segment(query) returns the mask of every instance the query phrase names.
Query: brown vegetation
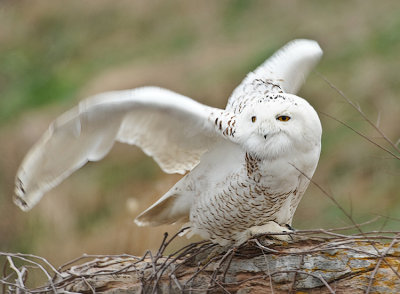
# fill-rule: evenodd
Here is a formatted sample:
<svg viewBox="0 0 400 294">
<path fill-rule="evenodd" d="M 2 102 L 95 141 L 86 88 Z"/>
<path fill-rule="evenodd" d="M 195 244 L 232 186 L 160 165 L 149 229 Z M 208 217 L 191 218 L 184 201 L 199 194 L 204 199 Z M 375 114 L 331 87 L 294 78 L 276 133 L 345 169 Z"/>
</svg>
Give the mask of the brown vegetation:
<svg viewBox="0 0 400 294">
<path fill-rule="evenodd" d="M 56 292 L 65 291 L 77 293 L 194 293 L 289 293 L 300 291 L 311 293 L 392 293 L 400 291 L 400 232 L 375 232 L 345 235 L 340 232 L 350 228 L 338 230 L 299 231 L 292 235 L 293 243 L 285 243 L 274 241 L 266 237 L 259 239 L 253 239 L 238 248 L 232 248 L 226 251 L 216 245 L 204 241 L 188 245 L 169 255 L 164 255 L 166 249 L 177 235 L 168 240 L 166 234 L 158 251 L 153 254 L 149 251 L 141 258 L 130 255 L 85 255 L 59 267 L 55 268 L 42 258 L 23 254 L 1 254 L 5 259 L 3 266 L 5 270 L 4 276 L 0 283 L 10 293 L 17 293 L 21 290 L 31 293 Z M 28 287 L 30 274 L 35 270 L 41 272 L 47 282 L 36 287 Z M 24 264 L 17 268 L 16 262 Z"/>
</svg>

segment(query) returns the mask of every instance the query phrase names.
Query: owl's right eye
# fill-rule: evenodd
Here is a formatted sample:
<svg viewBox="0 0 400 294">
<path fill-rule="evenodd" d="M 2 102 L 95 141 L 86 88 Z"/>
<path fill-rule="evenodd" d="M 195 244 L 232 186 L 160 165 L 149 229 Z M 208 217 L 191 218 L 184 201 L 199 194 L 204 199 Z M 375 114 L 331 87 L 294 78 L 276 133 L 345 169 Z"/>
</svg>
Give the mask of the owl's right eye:
<svg viewBox="0 0 400 294">
<path fill-rule="evenodd" d="M 252 116 L 251 119 L 251 120 L 254 124 L 256 120 L 256 116 Z"/>
</svg>

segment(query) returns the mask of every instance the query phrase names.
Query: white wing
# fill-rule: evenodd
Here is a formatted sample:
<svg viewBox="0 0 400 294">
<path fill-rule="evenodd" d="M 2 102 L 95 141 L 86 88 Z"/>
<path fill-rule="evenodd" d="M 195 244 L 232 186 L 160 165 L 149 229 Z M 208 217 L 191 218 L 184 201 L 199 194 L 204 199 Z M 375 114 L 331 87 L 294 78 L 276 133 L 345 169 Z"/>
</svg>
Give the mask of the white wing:
<svg viewBox="0 0 400 294">
<path fill-rule="evenodd" d="M 281 91 L 292 94 L 296 94 L 304 82 L 309 73 L 316 65 L 322 56 L 322 50 L 316 41 L 302 39 L 298 39 L 290 42 L 275 53 L 255 70 L 254 72 L 249 73 L 239 86 L 235 89 L 228 102 L 227 109 L 231 108 L 231 106 L 244 96 L 240 94 L 246 92 L 245 87 L 252 84 L 257 79 L 261 79 L 270 83 L 271 87 L 271 90 Z"/>
<path fill-rule="evenodd" d="M 16 177 L 15 202 L 24 210 L 29 210 L 39 201 L 42 195 L 89 161 L 96 161 L 102 159 L 110 150 L 116 140 L 141 147 L 145 153 L 153 157 L 164 171 L 170 173 L 182 173 L 193 168 L 199 161 L 200 157 L 218 137 L 213 124 L 208 118 L 213 111 L 223 111 L 215 108 L 208 107 L 186 97 L 167 90 L 153 87 L 148 87 L 130 90 L 105 93 L 83 100 L 78 106 L 63 114 L 52 123 L 47 131 L 42 137 L 31 149 L 23 160 Z"/>
</svg>

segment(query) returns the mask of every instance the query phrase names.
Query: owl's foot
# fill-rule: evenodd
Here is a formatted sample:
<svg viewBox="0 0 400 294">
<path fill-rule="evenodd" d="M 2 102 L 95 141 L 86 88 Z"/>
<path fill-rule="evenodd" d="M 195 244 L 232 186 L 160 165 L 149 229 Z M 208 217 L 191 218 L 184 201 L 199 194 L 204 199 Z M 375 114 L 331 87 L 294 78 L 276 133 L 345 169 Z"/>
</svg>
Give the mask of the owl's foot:
<svg viewBox="0 0 400 294">
<path fill-rule="evenodd" d="M 273 221 L 270 221 L 265 224 L 260 226 L 254 226 L 248 229 L 249 237 L 256 237 L 262 235 L 268 235 L 273 238 L 281 241 L 285 241 L 287 242 L 292 240 L 292 238 L 290 234 L 284 234 L 287 233 L 292 233 L 295 231 L 290 227 L 292 226 L 288 225 L 282 226 Z"/>
</svg>

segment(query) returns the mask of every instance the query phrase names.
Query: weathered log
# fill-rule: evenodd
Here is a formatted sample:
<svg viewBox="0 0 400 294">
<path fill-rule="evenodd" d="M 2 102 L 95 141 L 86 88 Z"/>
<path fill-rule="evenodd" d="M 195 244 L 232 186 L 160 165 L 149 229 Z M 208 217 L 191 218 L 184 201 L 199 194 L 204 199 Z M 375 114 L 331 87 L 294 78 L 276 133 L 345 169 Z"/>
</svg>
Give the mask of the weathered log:
<svg viewBox="0 0 400 294">
<path fill-rule="evenodd" d="M 205 244 L 191 248 L 189 253 L 176 260 L 171 257 L 147 257 L 143 259 L 132 257 L 106 257 L 73 267 L 63 273 L 63 278 L 71 284 L 65 286 L 65 290 L 83 293 L 94 290 L 109 293 L 123 292 L 168 293 L 190 292 L 201 293 L 212 292 L 217 293 L 288 293 L 288 291 L 300 291 L 324 293 L 366 293 L 400 293 L 400 245 L 397 239 L 390 243 L 377 243 L 363 240 L 359 241 L 353 239 L 336 241 L 326 240 L 304 240 L 290 244 L 263 246 L 257 241 L 250 242 L 241 248 L 210 258 L 215 253 L 216 247 Z M 197 254 L 201 250 L 205 251 Z"/>
<path fill-rule="evenodd" d="M 218 246 L 205 242 L 190 245 L 169 256 L 163 256 L 164 249 L 169 243 L 164 241 L 159 250 L 153 257 L 149 251 L 143 258 L 129 255 L 107 256 L 85 256 L 55 271 L 55 276 L 42 289 L 49 292 L 106 293 L 256 293 L 284 293 L 300 291 L 312 293 L 400 293 L 400 250 L 399 233 L 390 237 L 369 235 L 346 237 L 341 235 L 336 238 L 296 237 L 296 241 L 291 243 L 277 243 L 267 239 L 255 239 L 240 247 L 223 252 Z M 22 284 L 16 287 L 8 286 L 12 292 L 22 288 Z M 76 265 L 76 261 L 85 263 Z"/>
</svg>

